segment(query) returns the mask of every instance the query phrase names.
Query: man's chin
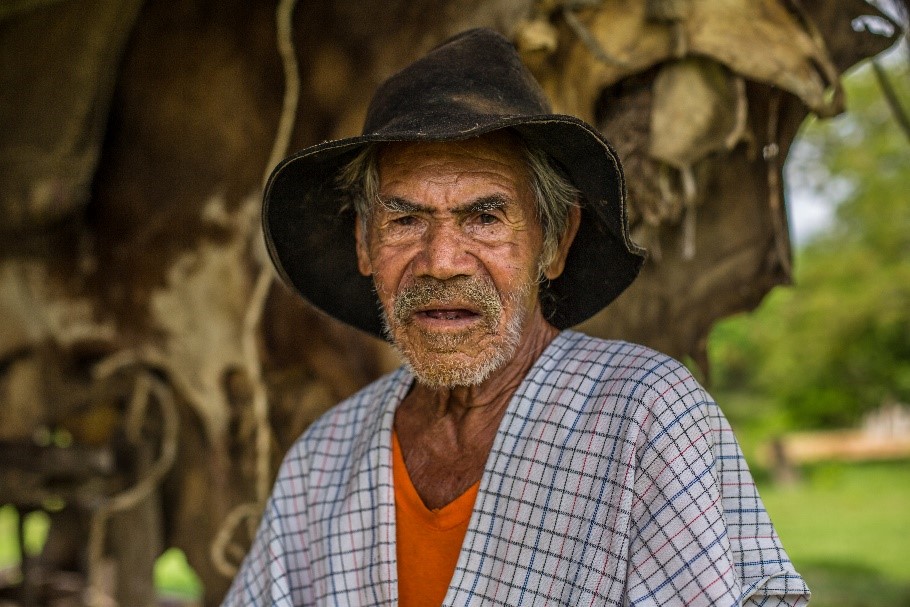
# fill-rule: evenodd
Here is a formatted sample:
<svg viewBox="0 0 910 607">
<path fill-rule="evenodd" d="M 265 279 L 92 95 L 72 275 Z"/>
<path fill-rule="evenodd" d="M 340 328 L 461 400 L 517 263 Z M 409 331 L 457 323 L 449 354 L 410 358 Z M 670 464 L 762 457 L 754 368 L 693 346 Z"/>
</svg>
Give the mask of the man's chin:
<svg viewBox="0 0 910 607">
<path fill-rule="evenodd" d="M 462 330 L 436 331 L 417 331 L 416 335 L 410 336 L 407 341 L 410 346 L 408 350 L 413 351 L 416 355 L 457 356 L 461 354 L 468 356 L 471 352 L 475 353 L 484 341 L 489 341 L 490 336 L 471 328 Z"/>
<path fill-rule="evenodd" d="M 460 338 L 449 334 L 443 338 L 437 335 L 432 339 L 422 340 L 419 346 L 412 342 L 407 345 L 397 343 L 398 348 L 418 382 L 430 388 L 448 388 L 478 385 L 487 379 L 494 371 L 502 366 L 511 355 L 499 344 L 492 343 L 488 340 L 480 340 L 475 336 L 469 334 Z"/>
<path fill-rule="evenodd" d="M 418 382 L 427 387 L 438 389 L 477 385 L 483 383 L 495 371 L 507 364 L 514 357 L 523 324 L 523 316 L 519 315 L 503 329 L 497 330 L 486 323 L 473 323 L 469 326 L 458 329 L 451 327 L 444 329 L 424 327 L 416 323 L 400 324 L 394 327 L 387 326 L 387 334 L 396 348 L 403 357 Z"/>
<path fill-rule="evenodd" d="M 441 389 L 474 386 L 483 383 L 498 366 L 494 361 L 484 361 L 470 365 L 459 361 L 435 360 L 431 362 L 424 360 L 417 363 L 408 360 L 408 366 L 418 383 L 433 389 Z"/>
</svg>

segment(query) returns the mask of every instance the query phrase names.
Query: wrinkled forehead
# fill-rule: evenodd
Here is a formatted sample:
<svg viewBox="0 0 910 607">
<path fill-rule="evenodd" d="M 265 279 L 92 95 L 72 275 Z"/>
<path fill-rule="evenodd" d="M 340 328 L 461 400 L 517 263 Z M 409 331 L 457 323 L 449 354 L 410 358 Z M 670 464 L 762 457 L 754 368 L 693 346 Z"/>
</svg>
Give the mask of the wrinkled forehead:
<svg viewBox="0 0 910 607">
<path fill-rule="evenodd" d="M 464 169 L 487 170 L 513 180 L 519 189 L 527 188 L 529 180 L 525 148 L 520 138 L 509 130 L 499 130 L 475 138 L 453 141 L 421 142 L 394 142 L 381 144 L 377 152 L 377 166 L 380 187 L 390 179 L 407 175 L 417 178 L 426 178 L 436 171 Z"/>
</svg>

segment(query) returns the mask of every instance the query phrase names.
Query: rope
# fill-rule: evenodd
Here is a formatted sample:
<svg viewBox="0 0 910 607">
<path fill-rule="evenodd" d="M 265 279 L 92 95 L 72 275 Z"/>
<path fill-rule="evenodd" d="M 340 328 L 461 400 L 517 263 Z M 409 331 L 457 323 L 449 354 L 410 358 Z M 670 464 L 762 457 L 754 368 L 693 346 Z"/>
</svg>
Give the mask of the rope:
<svg viewBox="0 0 910 607">
<path fill-rule="evenodd" d="M 254 387 L 253 404 L 254 417 L 257 429 L 256 438 L 257 461 L 256 466 L 256 499 L 262 506 L 268 497 L 270 481 L 269 453 L 270 449 L 270 428 L 268 420 L 268 402 L 262 378 L 262 371 L 256 337 L 267 297 L 274 275 L 270 265 L 264 263 L 255 283 L 250 305 L 244 319 L 244 350 L 249 376 Z M 284 67 L 285 88 L 282 110 L 272 150 L 262 180 L 263 191 L 269 175 L 273 169 L 287 153 L 295 122 L 300 92 L 299 68 L 293 41 L 292 17 L 297 0 L 281 0 L 276 10 L 276 44 Z"/>
<path fill-rule="evenodd" d="M 263 506 L 268 496 L 270 484 L 270 454 L 271 438 L 268 414 L 268 399 L 262 377 L 261 363 L 258 351 L 257 331 L 273 276 L 270 269 L 266 268 L 260 272 L 255 285 L 250 304 L 245 317 L 243 346 L 245 359 L 253 390 L 252 406 L 256 431 L 255 447 L 256 451 L 256 464 L 255 495 L 258 502 Z"/>
<path fill-rule="evenodd" d="M 872 64 L 873 70 L 877 81 L 883 93 L 885 99 L 898 125 L 906 137 L 910 140 L 910 117 L 902 105 L 900 100 L 886 72 L 881 63 L 878 59 L 873 59 Z"/>
<path fill-rule="evenodd" d="M 251 530 L 255 528 L 254 522 L 259 518 L 268 496 L 271 479 L 270 461 L 271 433 L 268 416 L 269 406 L 263 378 L 258 339 L 259 328 L 267 298 L 274 276 L 271 266 L 263 259 L 261 269 L 255 282 L 251 299 L 244 318 L 242 347 L 248 376 L 253 390 L 252 405 L 255 429 L 255 501 L 241 504 L 233 509 L 222 522 L 210 547 L 210 557 L 216 570 L 227 577 L 232 577 L 238 569 L 227 557 L 232 547 L 231 540 L 237 527 L 245 520 L 249 522 Z M 292 19 L 297 0 L 280 0 L 276 10 L 276 44 L 283 65 L 285 85 L 282 109 L 274 142 L 262 179 L 263 192 L 272 171 L 287 153 L 295 122 L 300 93 L 299 67 L 293 42 Z M 259 231 L 255 229 L 253 238 L 259 239 Z M 259 218 L 257 213 L 251 213 L 252 217 Z M 253 221 L 258 227 L 258 219 Z"/>
<path fill-rule="evenodd" d="M 130 408 L 146 411 L 148 402 L 153 394 L 158 403 L 162 414 L 163 428 L 160 455 L 144 475 L 134 485 L 109 499 L 93 512 L 87 545 L 88 579 L 85 601 L 89 607 L 106 607 L 115 604 L 112 598 L 107 596 L 102 589 L 101 579 L 107 523 L 112 515 L 134 508 L 150 496 L 173 465 L 177 454 L 179 438 L 179 419 L 176 405 L 170 389 L 147 370 L 142 370 L 137 373 Z M 128 419 L 136 419 L 131 410 L 128 414 Z"/>
<path fill-rule="evenodd" d="M 227 577 L 233 576 L 237 570 L 237 565 L 226 557 L 232 546 L 231 542 L 235 530 L 245 519 L 250 520 L 259 517 L 261 513 L 259 505 L 251 501 L 240 505 L 231 510 L 223 521 L 213 540 L 210 550 L 210 557 L 215 569 Z M 234 554 L 238 563 L 242 558 L 243 554 Z"/>
<path fill-rule="evenodd" d="M 299 67 L 293 42 L 292 17 L 297 0 L 280 0 L 276 13 L 276 23 L 277 45 L 284 69 L 285 89 L 283 100 L 283 107 L 273 148 L 263 178 L 263 190 L 267 179 L 272 170 L 286 153 L 295 122 L 300 86 Z"/>
</svg>

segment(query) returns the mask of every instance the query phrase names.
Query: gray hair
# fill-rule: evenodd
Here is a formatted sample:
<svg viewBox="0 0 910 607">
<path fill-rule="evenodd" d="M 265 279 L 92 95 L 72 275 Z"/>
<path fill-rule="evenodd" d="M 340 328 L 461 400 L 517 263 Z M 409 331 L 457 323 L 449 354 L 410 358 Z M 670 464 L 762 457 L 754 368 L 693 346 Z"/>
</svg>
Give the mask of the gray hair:
<svg viewBox="0 0 910 607">
<path fill-rule="evenodd" d="M 529 185 L 536 204 L 536 215 L 543 231 L 543 244 L 539 266 L 540 275 L 556 256 L 559 244 L 568 227 L 570 209 L 579 205 L 579 192 L 559 165 L 541 149 L 531 145 L 517 136 L 524 158 L 529 178 Z M 381 144 L 369 143 L 341 169 L 336 185 L 350 197 L 349 202 L 356 212 L 364 229 L 370 217 L 379 192 L 378 154 Z"/>
</svg>

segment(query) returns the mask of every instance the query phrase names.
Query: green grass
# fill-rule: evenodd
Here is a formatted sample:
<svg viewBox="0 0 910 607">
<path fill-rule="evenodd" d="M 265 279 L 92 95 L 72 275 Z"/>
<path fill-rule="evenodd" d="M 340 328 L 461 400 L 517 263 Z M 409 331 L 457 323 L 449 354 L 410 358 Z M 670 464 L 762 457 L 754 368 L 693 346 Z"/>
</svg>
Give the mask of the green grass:
<svg viewBox="0 0 910 607">
<path fill-rule="evenodd" d="M 910 461 L 858 464 L 826 464 L 803 468 L 801 480 L 792 486 L 782 486 L 772 483 L 769 474 L 760 465 L 759 453 L 770 438 L 789 430 L 786 415 L 758 397 L 735 393 L 729 394 L 717 393 L 718 401 L 731 422 L 759 486 L 762 497 L 786 549 L 798 570 L 806 579 L 813 593 L 811 607 L 910 607 Z"/>
<path fill-rule="evenodd" d="M 813 607 L 910 607 L 910 462 L 864 464 L 827 464 L 805 469 L 803 481 L 792 487 L 781 487 L 765 484 L 760 487 L 762 497 L 786 549 L 797 568 L 806 578 L 814 594 Z"/>
</svg>

